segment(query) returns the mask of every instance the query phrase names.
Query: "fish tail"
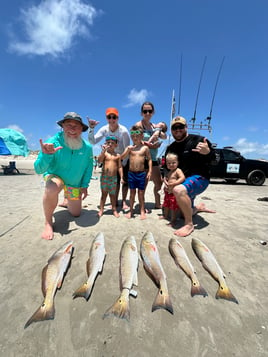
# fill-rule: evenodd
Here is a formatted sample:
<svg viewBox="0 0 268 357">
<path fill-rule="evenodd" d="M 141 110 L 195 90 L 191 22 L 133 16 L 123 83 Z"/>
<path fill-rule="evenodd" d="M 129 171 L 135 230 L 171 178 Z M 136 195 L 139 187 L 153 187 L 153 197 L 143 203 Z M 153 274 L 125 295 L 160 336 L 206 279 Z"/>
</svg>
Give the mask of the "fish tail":
<svg viewBox="0 0 268 357">
<path fill-rule="evenodd" d="M 220 283 L 218 290 L 217 290 L 215 298 L 218 299 L 223 299 L 228 300 L 234 302 L 238 304 L 238 301 L 232 293 L 230 289 L 226 286 L 228 285 L 221 285 Z"/>
<path fill-rule="evenodd" d="M 163 290 L 161 289 L 160 288 L 152 306 L 152 312 L 156 311 L 155 310 L 163 308 L 172 314 L 173 314 L 173 309 L 170 297 L 168 293 L 163 293 Z"/>
<path fill-rule="evenodd" d="M 54 319 L 55 311 L 54 303 L 50 305 L 43 303 L 36 311 L 26 323 L 24 327 L 25 328 L 27 328 L 31 323 L 41 321 Z"/>
<path fill-rule="evenodd" d="M 130 313 L 129 300 L 129 296 L 127 295 L 123 296 L 123 294 L 121 294 L 114 304 L 104 313 L 103 318 L 103 319 L 111 315 L 113 315 L 117 317 L 122 319 L 126 319 L 128 322 L 130 319 Z"/>
<path fill-rule="evenodd" d="M 85 283 L 79 287 L 73 294 L 73 298 L 75 299 L 77 297 L 83 297 L 87 300 L 89 299 L 92 289 L 92 285 L 87 283 Z"/>
<path fill-rule="evenodd" d="M 199 284 L 195 283 L 193 283 L 191 287 L 191 295 L 192 297 L 196 295 L 203 295 L 203 297 L 208 296 L 207 292 L 206 291 L 201 285 L 199 282 Z"/>
</svg>

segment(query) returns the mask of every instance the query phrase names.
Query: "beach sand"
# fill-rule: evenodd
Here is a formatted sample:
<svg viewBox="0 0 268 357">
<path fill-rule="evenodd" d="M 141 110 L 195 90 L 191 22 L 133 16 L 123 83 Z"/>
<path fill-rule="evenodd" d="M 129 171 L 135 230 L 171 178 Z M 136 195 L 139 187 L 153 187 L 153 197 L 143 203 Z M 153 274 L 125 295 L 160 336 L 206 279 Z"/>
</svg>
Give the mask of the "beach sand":
<svg viewBox="0 0 268 357">
<path fill-rule="evenodd" d="M 100 195 L 99 182 L 99 172 L 94 174 L 98 179 L 90 181 L 89 195 L 84 202 L 82 216 L 73 219 L 65 208 L 57 208 L 55 215 L 55 239 L 47 242 L 39 237 L 43 228 L 42 196 L 44 188 L 42 177 L 33 173 L 32 168 L 23 168 L 20 175 L 0 175 L 1 190 L 0 261 L 0 305 L 1 319 L 0 350 L 2 356 L 62 356 L 119 357 L 184 356 L 191 357 L 238 356 L 249 357 L 268 356 L 268 295 L 267 272 L 268 245 L 262 245 L 260 241 L 268 241 L 268 202 L 256 200 L 268 195 L 268 181 L 261 187 L 248 186 L 242 181 L 234 185 L 228 185 L 219 180 L 213 182 L 197 200 L 197 204 L 202 200 L 209 208 L 217 210 L 216 214 L 200 213 L 194 217 L 195 230 L 191 236 L 179 239 L 196 270 L 198 279 L 208 293 L 208 297 L 190 296 L 190 281 L 183 271 L 176 266 L 168 250 L 169 239 L 174 237 L 174 229 L 158 218 L 162 211 L 152 209 L 145 221 L 140 220 L 138 215 L 129 221 L 122 214 L 118 219 L 112 216 L 108 205 L 104 216 L 98 219 L 97 214 Z M 113 317 L 102 318 L 104 313 L 114 302 L 119 295 L 119 254 L 122 242 L 128 235 L 134 235 L 139 249 L 142 236 L 147 231 L 151 231 L 157 243 L 163 267 L 167 277 L 167 283 L 175 315 L 161 309 L 151 313 L 152 304 L 158 289 L 144 271 L 143 264 L 139 263 L 137 298 L 130 298 L 130 322 Z M 73 240 L 74 249 L 72 261 L 61 288 L 55 295 L 55 320 L 34 323 L 24 330 L 24 324 L 41 304 L 43 300 L 41 289 L 41 272 L 51 255 L 68 240 Z M 86 279 L 86 263 L 92 241 L 98 232 L 104 232 L 107 253 L 102 274 L 97 277 L 93 291 L 89 301 L 79 298 L 72 300 L 72 294 Z M 204 269 L 192 250 L 190 240 L 194 237 L 202 240 L 214 254 L 226 275 L 226 282 L 240 304 L 214 298 L 219 285 Z M 154 207 L 151 181 L 146 192 L 147 209 Z"/>
</svg>

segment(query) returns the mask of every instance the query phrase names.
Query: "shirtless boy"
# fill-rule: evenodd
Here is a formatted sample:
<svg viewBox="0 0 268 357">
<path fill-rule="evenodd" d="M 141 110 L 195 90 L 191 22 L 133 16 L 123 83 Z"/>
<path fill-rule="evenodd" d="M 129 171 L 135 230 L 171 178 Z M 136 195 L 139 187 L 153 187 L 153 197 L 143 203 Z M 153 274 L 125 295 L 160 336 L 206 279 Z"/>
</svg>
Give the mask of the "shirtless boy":
<svg viewBox="0 0 268 357">
<path fill-rule="evenodd" d="M 120 216 L 116 209 L 116 199 L 117 177 L 118 171 L 122 182 L 123 182 L 123 171 L 121 163 L 121 156 L 115 152 L 117 145 L 117 138 L 114 136 L 107 136 L 105 143 L 102 147 L 102 151 L 98 158 L 98 162 L 103 164 L 101 178 L 101 192 L 100 209 L 97 216 L 101 217 L 103 215 L 105 202 L 108 194 L 110 198 L 112 207 L 113 215 L 118 218 Z"/>
<path fill-rule="evenodd" d="M 133 125 L 130 131 L 131 138 L 133 142 L 133 145 L 127 147 L 121 156 L 121 160 L 129 156 L 129 162 L 128 183 L 130 191 L 130 211 L 125 216 L 128 218 L 134 217 L 133 214 L 133 210 L 135 199 L 136 193 L 136 189 L 138 189 L 138 197 L 140 208 L 140 219 L 146 219 L 145 208 L 144 195 L 145 193 L 146 181 L 150 179 L 152 171 L 152 161 L 149 148 L 142 143 L 143 137 L 143 128 L 137 125 Z M 148 172 L 145 168 L 145 160 L 148 160 Z"/>
<path fill-rule="evenodd" d="M 162 218 L 168 219 L 170 213 L 170 222 L 171 226 L 174 226 L 176 221 L 177 215 L 179 211 L 179 207 L 176 201 L 176 198 L 173 193 L 173 188 L 181 183 L 185 180 L 185 176 L 182 170 L 178 168 L 179 161 L 177 155 L 173 153 L 168 153 L 166 156 L 166 165 L 168 170 L 165 176 L 163 181 L 164 189 L 164 193 L 165 193 L 163 205 L 162 204 L 163 210 L 163 216 L 159 216 Z"/>
</svg>

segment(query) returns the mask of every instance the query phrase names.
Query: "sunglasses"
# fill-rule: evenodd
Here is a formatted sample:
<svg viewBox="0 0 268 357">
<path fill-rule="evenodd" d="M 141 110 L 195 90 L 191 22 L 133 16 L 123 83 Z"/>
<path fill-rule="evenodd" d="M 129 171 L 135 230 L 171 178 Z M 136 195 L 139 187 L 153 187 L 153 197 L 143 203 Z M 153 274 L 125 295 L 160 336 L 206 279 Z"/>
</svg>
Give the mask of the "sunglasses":
<svg viewBox="0 0 268 357">
<path fill-rule="evenodd" d="M 153 112 L 153 110 L 151 109 L 146 109 L 148 110 L 145 109 L 141 111 L 143 112 L 141 113 L 146 114 L 147 113 L 152 114 Z"/>
<path fill-rule="evenodd" d="M 132 135 L 136 135 L 134 134 L 138 135 L 141 134 L 141 131 L 137 130 L 132 130 L 134 131 L 130 131 L 131 136 Z"/>
<path fill-rule="evenodd" d="M 181 124 L 177 125 L 174 125 L 171 129 L 175 131 L 175 130 L 184 129 L 185 129 L 185 125 Z"/>
<path fill-rule="evenodd" d="M 118 117 L 114 115 L 109 115 L 105 117 L 109 120 L 112 119 L 116 120 Z"/>
</svg>

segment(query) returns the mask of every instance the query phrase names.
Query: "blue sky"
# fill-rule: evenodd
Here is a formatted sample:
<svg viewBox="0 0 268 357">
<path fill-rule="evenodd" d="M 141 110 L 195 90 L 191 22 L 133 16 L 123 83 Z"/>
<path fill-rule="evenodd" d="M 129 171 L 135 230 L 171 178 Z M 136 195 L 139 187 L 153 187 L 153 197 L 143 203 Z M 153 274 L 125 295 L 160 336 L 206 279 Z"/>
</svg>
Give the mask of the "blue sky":
<svg viewBox="0 0 268 357">
<path fill-rule="evenodd" d="M 194 113 L 202 66 L 206 58 L 196 110 L 196 123 L 204 122 L 210 112 L 214 89 L 221 62 L 225 58 L 217 86 L 211 120 L 212 132 L 198 131 L 220 146 L 233 146 L 247 157 L 268 159 L 268 99 L 268 67 L 267 63 L 268 49 L 267 35 L 268 31 L 268 0 L 168 0 L 164 2 L 152 0 L 101 0 L 97 1 L 77 0 L 1 0 L 0 5 L 1 20 L 0 29 L 0 128 L 10 127 L 21 131 L 27 139 L 30 150 L 39 149 L 39 138 L 46 139 L 57 132 L 59 128 L 55 123 L 68 111 L 77 111 L 86 121 L 86 115 L 100 121 L 99 127 L 106 123 L 105 109 L 110 106 L 118 107 L 120 114 L 120 122 L 128 128 L 140 118 L 140 104 L 146 100 L 154 102 L 156 113 L 152 120 L 170 122 L 172 91 L 175 90 L 176 103 L 180 102 L 180 114 L 189 121 Z M 182 60 L 182 73 L 180 77 L 181 56 Z M 93 150 L 98 153 L 97 145 Z"/>
</svg>

